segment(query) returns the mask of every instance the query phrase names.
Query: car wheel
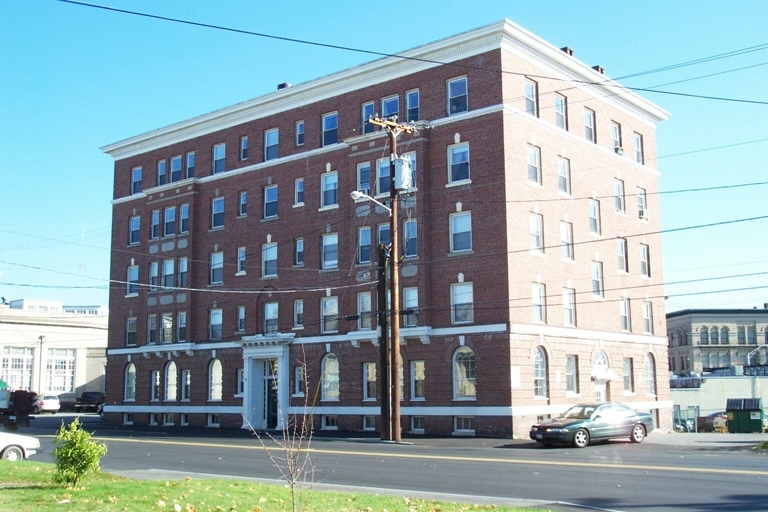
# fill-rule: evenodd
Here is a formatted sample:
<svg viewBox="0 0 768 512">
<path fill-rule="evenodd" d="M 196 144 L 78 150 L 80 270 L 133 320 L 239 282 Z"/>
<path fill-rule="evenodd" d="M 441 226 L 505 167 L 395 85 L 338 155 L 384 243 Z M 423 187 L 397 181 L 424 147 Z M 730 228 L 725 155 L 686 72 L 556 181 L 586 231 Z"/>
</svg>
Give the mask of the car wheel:
<svg viewBox="0 0 768 512">
<path fill-rule="evenodd" d="M 631 441 L 634 443 L 641 443 L 644 439 L 646 435 L 645 427 L 641 424 L 638 424 L 633 427 L 631 437 Z"/>
<path fill-rule="evenodd" d="M 51 412 L 50 410 L 51 414 L 55 414 L 59 411 L 57 410 L 51 410 Z"/>
<path fill-rule="evenodd" d="M 39 414 L 40 412 L 39 407 L 37 406 L 35 406 L 33 410 L 33 414 Z"/>
<path fill-rule="evenodd" d="M 20 447 L 14 446 L 8 446 L 2 453 L 2 460 L 14 461 L 23 460 L 23 452 Z"/>
<path fill-rule="evenodd" d="M 579 429 L 574 433 L 573 440 L 573 445 L 577 448 L 583 448 L 587 446 L 590 441 L 590 437 L 588 432 L 584 429 Z"/>
<path fill-rule="evenodd" d="M 80 407 L 76 407 L 75 409 L 76 413 L 80 413 L 81 412 L 81 408 Z"/>
</svg>

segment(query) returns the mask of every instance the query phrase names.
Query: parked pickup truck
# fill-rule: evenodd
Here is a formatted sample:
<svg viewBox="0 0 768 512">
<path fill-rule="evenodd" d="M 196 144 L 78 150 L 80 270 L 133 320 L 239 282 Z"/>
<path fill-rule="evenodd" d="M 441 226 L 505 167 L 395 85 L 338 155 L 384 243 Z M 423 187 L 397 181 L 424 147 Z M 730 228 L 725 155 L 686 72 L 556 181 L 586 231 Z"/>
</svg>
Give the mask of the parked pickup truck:
<svg viewBox="0 0 768 512">
<path fill-rule="evenodd" d="M 105 394 L 101 392 L 91 391 L 87 391 L 82 393 L 80 397 L 75 400 L 75 412 L 88 411 L 96 412 L 98 408 L 105 400 Z"/>
</svg>

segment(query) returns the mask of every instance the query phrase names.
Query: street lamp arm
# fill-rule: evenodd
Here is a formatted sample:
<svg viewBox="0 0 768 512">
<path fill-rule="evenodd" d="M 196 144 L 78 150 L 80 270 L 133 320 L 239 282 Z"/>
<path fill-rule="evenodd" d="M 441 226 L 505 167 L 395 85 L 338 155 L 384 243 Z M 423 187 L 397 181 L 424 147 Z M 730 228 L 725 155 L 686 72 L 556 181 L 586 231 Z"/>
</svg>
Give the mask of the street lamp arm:
<svg viewBox="0 0 768 512">
<path fill-rule="evenodd" d="M 350 197 L 352 198 L 354 202 L 370 201 L 386 209 L 391 217 L 392 214 L 392 209 L 388 206 L 379 201 L 372 197 L 362 192 L 355 190 L 350 193 Z"/>
</svg>

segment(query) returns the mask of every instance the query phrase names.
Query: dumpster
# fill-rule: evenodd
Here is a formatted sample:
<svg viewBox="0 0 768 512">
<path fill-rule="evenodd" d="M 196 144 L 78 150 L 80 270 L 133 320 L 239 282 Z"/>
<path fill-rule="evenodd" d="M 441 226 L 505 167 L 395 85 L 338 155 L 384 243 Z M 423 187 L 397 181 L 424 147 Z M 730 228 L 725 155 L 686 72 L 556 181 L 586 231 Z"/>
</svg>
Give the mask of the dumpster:
<svg viewBox="0 0 768 512">
<path fill-rule="evenodd" d="M 758 433 L 763 432 L 763 419 L 762 398 L 754 398 L 734 399 L 727 399 L 726 412 L 728 419 L 728 431 L 731 433 Z"/>
</svg>

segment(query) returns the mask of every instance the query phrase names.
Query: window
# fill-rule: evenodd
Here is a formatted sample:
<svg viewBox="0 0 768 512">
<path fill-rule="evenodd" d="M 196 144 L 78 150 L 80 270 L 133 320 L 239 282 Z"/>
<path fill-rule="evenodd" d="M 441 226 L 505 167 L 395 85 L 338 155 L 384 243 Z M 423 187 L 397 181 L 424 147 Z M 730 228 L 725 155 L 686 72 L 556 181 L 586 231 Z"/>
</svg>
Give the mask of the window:
<svg viewBox="0 0 768 512">
<path fill-rule="evenodd" d="M 181 401 L 190 401 L 191 379 L 191 369 L 183 369 L 181 372 Z"/>
<path fill-rule="evenodd" d="M 624 238 L 617 238 L 617 256 L 618 268 L 619 272 L 628 272 L 628 263 L 627 244 L 627 240 Z"/>
<path fill-rule="evenodd" d="M 152 210 L 150 216 L 151 214 L 150 239 L 156 239 L 160 237 L 160 210 Z"/>
<path fill-rule="evenodd" d="M 640 265 L 641 275 L 647 277 L 651 277 L 650 257 L 649 250 L 649 246 L 644 244 L 640 244 Z"/>
<path fill-rule="evenodd" d="M 147 344 L 153 344 L 157 343 L 157 315 L 153 313 L 148 315 L 147 320 Z"/>
<path fill-rule="evenodd" d="M 370 195 L 371 191 L 370 173 L 371 169 L 370 167 L 370 163 L 366 162 L 357 165 L 357 190 L 367 195 Z"/>
<path fill-rule="evenodd" d="M 293 317 L 293 328 L 303 328 L 304 301 L 302 299 L 294 300 Z"/>
<path fill-rule="evenodd" d="M 174 284 L 175 272 L 175 261 L 172 259 L 167 259 L 162 261 L 162 281 L 161 283 L 164 288 L 173 288 Z"/>
<path fill-rule="evenodd" d="M 653 319 L 652 302 L 648 301 L 643 301 L 643 332 L 647 334 L 653 334 Z M 717 342 L 717 338 L 716 336 L 714 344 L 718 343 Z M 717 334 L 715 331 L 715 337 Z"/>
<path fill-rule="evenodd" d="M 273 333 L 277 333 L 279 329 L 279 302 L 269 302 L 264 304 L 264 328 L 263 332 L 266 334 Z"/>
<path fill-rule="evenodd" d="M 179 233 L 188 233 L 189 229 L 189 204 L 185 203 L 180 206 L 180 214 Z"/>
<path fill-rule="evenodd" d="M 177 341 L 182 342 L 186 341 L 187 317 L 186 312 L 179 312 L 177 315 Z"/>
<path fill-rule="evenodd" d="M 403 307 L 405 310 L 412 311 L 412 313 L 404 314 L 402 325 L 405 327 L 415 327 L 418 323 L 418 288 L 403 288 Z"/>
<path fill-rule="evenodd" d="M 338 331 L 338 297 L 324 297 L 321 299 L 322 331 L 324 333 L 333 333 Z"/>
<path fill-rule="evenodd" d="M 326 173 L 321 176 L 321 185 L 322 189 L 321 206 L 322 208 L 338 205 L 338 176 L 336 172 L 332 172 L 330 173 Z"/>
<path fill-rule="evenodd" d="M 714 345 L 718 344 L 718 338 L 719 340 L 718 333 L 718 327 L 714 327 L 710 330 L 710 334 L 709 338 L 712 344 Z"/>
<path fill-rule="evenodd" d="M 755 325 L 749 325 L 751 326 L 747 326 L 747 344 L 752 345 L 756 344 L 756 330 Z"/>
<path fill-rule="evenodd" d="M 160 395 L 160 372 L 157 370 L 152 370 L 150 376 L 150 383 L 151 387 L 150 394 L 150 401 L 159 401 Z"/>
<path fill-rule="evenodd" d="M 740 345 L 745 345 L 746 343 L 746 333 L 745 326 L 742 325 L 737 327 L 737 343 Z"/>
<path fill-rule="evenodd" d="M 212 252 L 210 259 L 210 267 L 209 284 L 217 284 L 223 282 L 223 269 L 224 265 L 223 261 L 223 252 Z"/>
<path fill-rule="evenodd" d="M 573 226 L 568 222 L 561 222 L 560 225 L 561 253 L 561 257 L 565 259 L 574 260 Z"/>
<path fill-rule="evenodd" d="M 470 323 L 474 321 L 473 310 L 473 287 L 472 283 L 460 283 L 451 285 L 452 324 L 466 323 Z"/>
<path fill-rule="evenodd" d="M 462 77 L 449 80 L 447 86 L 447 94 L 448 98 L 447 105 L 447 111 L 448 115 L 453 115 L 468 111 L 468 96 L 467 77 Z"/>
<path fill-rule="evenodd" d="M 727 327 L 723 327 L 720 331 L 720 343 L 724 345 L 728 345 L 729 343 L 729 330 Z"/>
<path fill-rule="evenodd" d="M 373 124 L 367 121 L 374 117 L 375 111 L 375 105 L 373 101 L 361 104 L 361 133 L 365 134 L 371 133 L 376 129 L 376 125 Z"/>
<path fill-rule="evenodd" d="M 139 267 L 136 265 L 132 265 L 127 268 L 127 286 L 126 295 L 137 295 L 139 286 Z"/>
<path fill-rule="evenodd" d="M 541 214 L 529 213 L 529 228 L 530 250 L 531 252 L 540 253 L 544 253 L 543 230 L 543 218 Z"/>
<path fill-rule="evenodd" d="M 470 179 L 469 157 L 469 145 L 465 143 L 449 147 L 449 183 L 453 183 L 467 181 Z"/>
<path fill-rule="evenodd" d="M 535 349 L 534 356 L 534 397 L 548 397 L 548 380 L 547 376 L 548 370 L 547 361 L 547 357 L 543 347 L 540 346 Z"/>
<path fill-rule="evenodd" d="M 279 129 L 273 129 L 265 131 L 264 136 L 264 160 L 266 161 L 278 158 L 279 154 Z"/>
<path fill-rule="evenodd" d="M 377 382 L 376 377 L 376 363 L 372 362 L 365 362 L 362 367 L 363 379 L 363 400 L 371 401 L 376 399 L 376 386 Z"/>
<path fill-rule="evenodd" d="M 125 374 L 125 387 L 124 400 L 129 401 L 134 401 L 136 394 L 136 368 L 133 363 L 129 363 L 126 369 Z"/>
<path fill-rule="evenodd" d="M 209 310 L 209 336 L 210 340 L 222 340 L 222 310 L 219 308 Z"/>
<path fill-rule="evenodd" d="M 296 238 L 294 244 L 294 265 L 299 266 L 304 266 L 304 242 L 303 238 Z"/>
<path fill-rule="evenodd" d="M 630 300 L 627 298 L 621 298 L 620 303 L 620 322 L 621 330 L 627 332 L 631 332 L 631 317 Z"/>
<path fill-rule="evenodd" d="M 585 138 L 589 141 L 594 143 L 596 142 L 595 121 L 595 112 L 589 109 L 585 109 L 584 114 L 585 134 Z"/>
<path fill-rule="evenodd" d="M 358 319 L 357 326 L 358 330 L 366 330 L 372 328 L 372 321 L 371 292 L 362 292 L 357 294 L 357 311 Z"/>
<path fill-rule="evenodd" d="M 420 103 L 419 90 L 414 90 L 406 92 L 406 122 L 414 122 L 420 120 Z"/>
<path fill-rule="evenodd" d="M 597 261 L 593 261 L 591 267 L 592 289 L 592 295 L 595 297 L 603 297 L 604 292 L 603 279 L 603 274 L 602 263 Z"/>
<path fill-rule="evenodd" d="M 161 321 L 160 328 L 160 343 L 169 343 L 173 342 L 173 335 L 174 331 L 173 322 L 173 313 L 162 313 L 160 320 Z"/>
<path fill-rule="evenodd" d="M 125 344 L 128 346 L 135 346 L 137 339 L 137 317 L 128 317 L 126 320 L 126 325 Z"/>
<path fill-rule="evenodd" d="M 563 291 L 562 295 L 563 303 L 564 325 L 569 326 L 576 326 L 576 313 L 575 294 L 575 290 L 566 288 Z"/>
<path fill-rule="evenodd" d="M 399 96 L 396 95 L 381 99 L 381 108 L 382 118 L 388 118 L 399 115 Z"/>
<path fill-rule="evenodd" d="M 611 147 L 614 151 L 618 153 L 618 150 L 622 147 L 621 136 L 621 125 L 613 121 L 610 126 Z"/>
<path fill-rule="evenodd" d="M 296 146 L 300 146 L 304 145 L 304 131 L 305 125 L 303 120 L 296 122 L 295 127 L 295 142 Z"/>
<path fill-rule="evenodd" d="M 322 116 L 322 126 L 323 130 L 322 137 L 322 147 L 337 143 L 338 137 L 338 113 L 331 113 Z"/>
<path fill-rule="evenodd" d="M 148 282 L 149 286 L 149 291 L 153 292 L 157 290 L 159 271 L 159 266 L 158 262 L 154 261 L 149 263 L 149 272 L 148 270 L 149 278 Z"/>
<path fill-rule="evenodd" d="M 424 422 L 424 416 L 411 416 L 411 433 L 419 433 L 423 434 L 425 429 Z"/>
<path fill-rule="evenodd" d="M 333 269 L 338 268 L 338 234 L 326 234 L 322 236 L 322 269 Z"/>
<path fill-rule="evenodd" d="M 647 205 L 647 201 L 646 190 L 643 188 L 638 188 L 637 191 L 638 218 L 642 220 L 648 220 L 649 216 L 649 213 Z"/>
<path fill-rule="evenodd" d="M 633 133 L 633 139 L 634 159 L 637 163 L 644 164 L 644 157 L 643 140 L 642 135 L 637 133 Z"/>
<path fill-rule="evenodd" d="M 303 366 L 294 366 L 294 381 L 293 396 L 304 396 L 306 387 L 305 382 L 305 370 Z"/>
<path fill-rule="evenodd" d="M 181 155 L 172 157 L 170 161 L 171 167 L 171 181 L 174 182 L 180 181 L 182 178 L 182 159 Z"/>
<path fill-rule="evenodd" d="M 263 217 L 264 219 L 277 217 L 278 213 L 278 185 L 272 185 L 264 188 L 264 202 Z"/>
<path fill-rule="evenodd" d="M 570 354 L 566 356 L 566 367 L 565 371 L 566 387 L 567 392 L 576 394 L 579 393 L 578 370 L 578 356 Z"/>
<path fill-rule="evenodd" d="M 245 136 L 240 138 L 240 160 L 242 161 L 247 160 L 248 156 L 248 152 L 249 140 L 247 136 Z"/>
<path fill-rule="evenodd" d="M 262 277 L 276 277 L 278 271 L 277 264 L 278 248 L 276 242 L 262 245 Z"/>
<path fill-rule="evenodd" d="M 294 205 L 299 206 L 304 204 L 304 178 L 297 178 L 294 183 Z"/>
<path fill-rule="evenodd" d="M 188 152 L 186 160 L 186 178 L 193 178 L 195 174 L 195 152 Z"/>
<path fill-rule="evenodd" d="M 619 179 L 614 179 L 614 197 L 615 211 L 622 213 L 625 213 L 625 201 L 624 182 Z"/>
<path fill-rule="evenodd" d="M 600 209 L 599 201 L 595 200 L 589 200 L 588 206 L 589 224 L 590 234 L 601 235 Z"/>
<path fill-rule="evenodd" d="M 337 357 L 332 353 L 327 353 L 323 359 L 322 364 L 322 387 L 321 400 L 339 400 L 339 363 Z"/>
<path fill-rule="evenodd" d="M 539 113 L 538 110 L 538 90 L 537 83 L 530 80 L 525 80 L 524 88 L 525 100 L 525 112 L 538 118 Z"/>
<path fill-rule="evenodd" d="M 142 167 L 137 167 L 132 169 L 131 174 L 131 194 L 137 194 L 142 192 Z"/>
<path fill-rule="evenodd" d="M 140 216 L 135 216 L 130 218 L 129 225 L 129 244 L 138 244 L 140 241 Z"/>
<path fill-rule="evenodd" d="M 425 361 L 422 360 L 410 361 L 411 392 L 411 400 L 424 400 L 426 396 L 425 389 Z"/>
<path fill-rule="evenodd" d="M 161 160 L 157 162 L 157 184 L 158 186 L 166 184 L 168 182 L 167 175 L 167 169 L 166 160 Z"/>
<path fill-rule="evenodd" d="M 403 253 L 404 257 L 413 257 L 417 256 L 417 219 L 406 220 L 404 224 L 404 241 Z"/>
<path fill-rule="evenodd" d="M 454 388 L 453 399 L 472 399 L 476 398 L 476 362 L 474 353 L 468 346 L 463 346 L 458 348 L 454 354 L 453 365 L 453 374 Z"/>
<path fill-rule="evenodd" d="M 357 259 L 359 264 L 370 263 L 371 261 L 371 227 L 363 227 L 358 229 L 358 244 Z"/>
<path fill-rule="evenodd" d="M 471 416 L 454 416 L 454 432 L 458 434 L 467 434 L 474 435 L 475 417 Z"/>
<path fill-rule="evenodd" d="M 389 224 L 382 224 L 377 227 L 378 233 L 378 244 L 390 245 L 390 228 Z"/>
<path fill-rule="evenodd" d="M 175 234 L 176 230 L 176 207 L 167 207 L 164 211 L 164 236 L 170 236 Z"/>
<path fill-rule="evenodd" d="M 217 198 L 212 199 L 211 229 L 220 228 L 224 226 L 224 215 L 225 197 L 217 197 Z"/>
<path fill-rule="evenodd" d="M 568 159 L 558 157 L 557 163 L 558 173 L 558 191 L 570 195 L 571 193 L 570 165 Z"/>
<path fill-rule="evenodd" d="M 645 357 L 646 379 L 646 393 L 650 395 L 656 395 L 656 377 L 655 362 L 652 354 L 648 353 Z"/>
<path fill-rule="evenodd" d="M 178 273 L 178 279 L 177 283 L 179 287 L 187 287 L 188 264 L 188 260 L 186 256 L 179 258 Z"/>
<path fill-rule="evenodd" d="M 623 373 L 624 391 L 627 393 L 634 393 L 633 359 L 626 356 L 623 360 Z"/>
<path fill-rule="evenodd" d="M 701 345 L 705 345 L 709 343 L 709 332 L 707 327 L 701 327 L 700 332 L 700 343 Z"/>
<path fill-rule="evenodd" d="M 534 283 L 531 288 L 532 292 L 532 321 L 538 323 L 546 323 L 546 300 L 545 285 L 538 283 Z"/>
<path fill-rule="evenodd" d="M 378 159 L 377 162 L 376 194 L 377 195 L 384 195 L 389 196 L 391 183 L 390 174 L 390 158 Z"/>
<path fill-rule="evenodd" d="M 246 273 L 246 264 L 247 252 L 245 247 L 239 247 L 237 253 L 237 266 L 236 275 L 241 275 Z"/>
<path fill-rule="evenodd" d="M 209 380 L 208 399 L 218 401 L 222 400 L 223 382 L 223 370 L 221 360 L 215 359 L 209 364 Z M 216 417 L 213 423 L 218 426 L 218 415 L 214 414 L 210 415 Z M 210 417 L 209 418 L 209 424 L 212 423 Z"/>
<path fill-rule="evenodd" d="M 213 174 L 221 173 L 225 171 L 225 165 L 226 145 L 227 144 L 224 143 L 213 146 Z"/>
<path fill-rule="evenodd" d="M 528 181 L 537 184 L 541 184 L 540 152 L 538 147 L 528 145 L 527 148 Z"/>
<path fill-rule="evenodd" d="M 166 365 L 165 376 L 165 400 L 170 401 L 177 401 L 177 395 L 178 377 L 176 364 L 172 361 Z"/>
<path fill-rule="evenodd" d="M 412 190 L 417 187 L 417 153 L 413 152 L 402 153 L 401 158 L 410 160 L 411 174 L 411 182 L 410 186 Z"/>
<path fill-rule="evenodd" d="M 240 191 L 238 195 L 238 216 L 242 217 L 247 215 L 247 191 Z"/>
<path fill-rule="evenodd" d="M 450 242 L 450 252 L 471 251 L 472 249 L 471 212 L 462 212 L 456 213 L 450 215 L 450 229 L 451 233 Z"/>
<path fill-rule="evenodd" d="M 555 106 L 555 116 L 556 126 L 563 129 L 567 130 L 567 102 L 565 97 L 558 94 L 556 94 L 554 98 Z"/>
</svg>

